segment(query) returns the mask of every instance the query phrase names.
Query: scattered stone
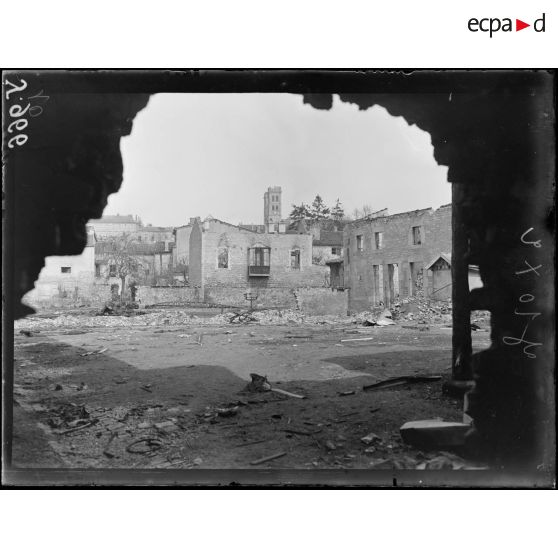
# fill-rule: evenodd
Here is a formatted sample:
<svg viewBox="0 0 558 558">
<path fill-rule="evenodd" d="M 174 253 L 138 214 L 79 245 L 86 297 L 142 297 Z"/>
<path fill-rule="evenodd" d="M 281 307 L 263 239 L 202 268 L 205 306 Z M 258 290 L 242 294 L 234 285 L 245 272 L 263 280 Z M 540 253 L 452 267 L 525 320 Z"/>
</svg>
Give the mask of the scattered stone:
<svg viewBox="0 0 558 558">
<path fill-rule="evenodd" d="M 156 423 L 154 426 L 159 429 L 165 430 L 166 429 L 172 429 L 176 428 L 176 426 L 174 422 L 170 421 L 164 421 L 166 422 Z"/>
<path fill-rule="evenodd" d="M 286 455 L 286 452 L 281 452 L 250 462 L 250 465 L 256 465 L 264 463 L 282 457 Z"/>
<path fill-rule="evenodd" d="M 381 441 L 380 437 L 374 433 L 369 433 L 369 434 L 361 438 L 361 442 L 362 442 L 367 445 L 375 444 Z"/>
<path fill-rule="evenodd" d="M 220 408 L 216 409 L 218 415 L 222 417 L 228 417 L 235 416 L 238 412 L 239 407 L 237 406 L 232 406 L 234 407 L 224 408 Z"/>
<path fill-rule="evenodd" d="M 378 459 L 374 459 L 369 462 L 369 466 L 372 468 L 378 468 L 383 467 L 381 468 L 386 468 L 385 466 L 390 464 L 390 463 L 388 459 L 380 458 L 376 458 Z M 392 467 L 387 467 L 390 468 Z"/>
<path fill-rule="evenodd" d="M 327 440 L 324 444 L 324 445 L 327 449 L 332 451 L 336 449 L 336 445 L 330 440 Z"/>
<path fill-rule="evenodd" d="M 376 323 L 377 326 L 384 326 L 395 325 L 395 323 L 392 319 L 388 318 L 380 318 Z"/>
<path fill-rule="evenodd" d="M 451 447 L 464 445 L 466 433 L 470 430 L 470 426 L 466 424 L 453 422 L 447 422 L 432 420 L 406 422 L 400 429 L 400 433 L 403 441 L 407 444 L 423 448 Z"/>
</svg>

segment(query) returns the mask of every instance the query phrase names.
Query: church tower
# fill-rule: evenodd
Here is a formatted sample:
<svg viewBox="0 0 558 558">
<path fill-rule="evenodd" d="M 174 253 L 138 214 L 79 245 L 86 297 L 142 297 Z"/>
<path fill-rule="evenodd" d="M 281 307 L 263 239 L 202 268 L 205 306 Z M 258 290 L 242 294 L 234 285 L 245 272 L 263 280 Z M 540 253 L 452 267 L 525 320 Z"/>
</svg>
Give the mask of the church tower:
<svg viewBox="0 0 558 558">
<path fill-rule="evenodd" d="M 281 221 L 281 187 L 269 187 L 267 191 L 264 195 L 264 221 L 266 232 L 279 232 L 280 228 L 279 225 Z"/>
</svg>

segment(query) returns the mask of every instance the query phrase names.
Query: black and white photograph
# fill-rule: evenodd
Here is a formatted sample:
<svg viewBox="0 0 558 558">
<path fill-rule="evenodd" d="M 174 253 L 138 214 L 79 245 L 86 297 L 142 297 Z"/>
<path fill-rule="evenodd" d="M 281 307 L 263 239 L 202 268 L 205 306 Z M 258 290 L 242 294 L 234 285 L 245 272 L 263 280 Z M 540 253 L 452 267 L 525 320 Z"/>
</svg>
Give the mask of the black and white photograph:
<svg viewBox="0 0 558 558">
<path fill-rule="evenodd" d="M 96 485 L 100 486 L 195 485 L 430 487 L 551 487 L 555 481 L 555 71 L 537 70 L 12 70 L 2 73 L 3 137 L 3 483 L 29 486 Z"/>
</svg>

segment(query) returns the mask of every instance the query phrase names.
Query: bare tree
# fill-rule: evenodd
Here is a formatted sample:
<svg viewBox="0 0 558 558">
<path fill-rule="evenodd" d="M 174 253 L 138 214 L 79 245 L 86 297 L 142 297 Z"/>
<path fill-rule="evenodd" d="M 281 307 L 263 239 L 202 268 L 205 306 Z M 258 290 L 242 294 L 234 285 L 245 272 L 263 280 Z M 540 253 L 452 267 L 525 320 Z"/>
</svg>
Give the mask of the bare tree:
<svg viewBox="0 0 558 558">
<path fill-rule="evenodd" d="M 367 204 L 363 204 L 361 208 L 355 208 L 351 214 L 354 220 L 364 218 L 373 213 L 374 213 L 374 211 L 371 205 Z"/>
<path fill-rule="evenodd" d="M 108 266 L 107 275 L 117 277 L 121 280 L 120 300 L 122 301 L 124 297 L 126 282 L 137 278 L 137 275 L 142 265 L 141 261 L 133 255 L 133 241 L 129 236 L 123 236 L 113 240 L 108 257 Z"/>
</svg>

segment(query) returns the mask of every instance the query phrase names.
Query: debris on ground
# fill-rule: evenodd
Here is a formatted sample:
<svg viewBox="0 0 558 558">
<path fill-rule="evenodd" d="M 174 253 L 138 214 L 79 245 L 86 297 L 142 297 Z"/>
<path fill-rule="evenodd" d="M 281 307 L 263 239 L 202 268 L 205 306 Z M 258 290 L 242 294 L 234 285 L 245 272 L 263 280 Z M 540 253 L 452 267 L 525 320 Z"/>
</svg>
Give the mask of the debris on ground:
<svg viewBox="0 0 558 558">
<path fill-rule="evenodd" d="M 126 447 L 126 451 L 130 453 L 141 454 L 152 454 L 157 451 L 161 449 L 162 445 L 163 445 L 161 440 L 157 438 L 143 438 L 133 442 Z"/>
<path fill-rule="evenodd" d="M 266 376 L 262 376 L 258 374 L 254 373 L 250 373 L 251 381 L 241 392 L 269 392 L 269 391 L 290 397 L 300 399 L 306 399 L 305 395 L 296 394 L 279 388 L 275 388 L 271 385 Z"/>
<path fill-rule="evenodd" d="M 251 310 L 241 312 L 233 312 L 231 316 L 228 317 L 228 323 L 246 323 L 251 322 L 258 321 L 256 317 L 253 316 L 253 311 Z"/>
<path fill-rule="evenodd" d="M 112 458 L 116 457 L 114 456 L 116 455 L 109 451 L 110 446 L 115 438 L 118 437 L 118 432 L 113 432 L 109 438 L 109 439 L 103 451 L 103 454 L 107 457 Z"/>
<path fill-rule="evenodd" d="M 48 414 L 50 415 L 46 422 L 51 428 L 75 427 L 87 423 L 91 415 L 84 405 L 79 406 L 79 405 L 68 403 L 47 410 Z"/>
<path fill-rule="evenodd" d="M 82 358 L 84 356 L 87 356 L 95 354 L 102 354 L 108 350 L 108 348 L 104 348 L 100 350 L 91 351 L 87 352 L 81 354 Z"/>
<path fill-rule="evenodd" d="M 284 390 L 277 388 L 273 388 L 273 386 L 270 390 L 270 391 L 283 395 L 285 395 L 289 397 L 300 399 L 306 399 L 306 396 L 297 394 Z"/>
<path fill-rule="evenodd" d="M 137 303 L 124 301 L 122 302 L 118 301 L 114 301 L 105 304 L 104 308 L 95 315 L 100 316 L 122 316 L 127 317 L 143 315 L 146 313 L 138 310 L 139 306 Z"/>
<path fill-rule="evenodd" d="M 363 386 L 363 391 L 368 391 L 388 388 L 406 384 L 423 383 L 432 382 L 441 380 L 442 376 L 438 375 L 433 375 L 431 376 L 402 376 L 386 380 Z"/>
<path fill-rule="evenodd" d="M 402 425 L 400 429 L 400 433 L 403 441 L 407 444 L 422 448 L 438 448 L 459 446 L 463 446 L 465 442 L 465 436 L 471 427 L 467 424 L 454 422 L 446 422 L 438 420 L 421 420 L 408 422 Z"/>
<path fill-rule="evenodd" d="M 388 318 L 380 318 L 376 323 L 377 326 L 384 326 L 395 325 L 395 323 L 392 319 Z"/>
<path fill-rule="evenodd" d="M 25 336 L 30 337 L 32 336 L 32 332 L 31 331 L 22 329 L 22 330 L 19 331 L 20 334 Z"/>
<path fill-rule="evenodd" d="M 257 465 L 273 460 L 277 459 L 286 455 L 286 452 L 281 452 L 250 462 L 250 465 Z"/>
<path fill-rule="evenodd" d="M 231 406 L 233 407 L 224 408 L 220 408 L 216 409 L 218 415 L 222 417 L 228 417 L 235 416 L 238 412 L 239 407 L 237 406 Z"/>
<path fill-rule="evenodd" d="M 250 374 L 251 382 L 245 387 L 243 391 L 254 392 L 265 392 L 271 390 L 271 384 L 268 382 L 267 377 L 263 376 L 253 373 Z"/>
<path fill-rule="evenodd" d="M 360 439 L 364 444 L 369 445 L 374 444 L 381 441 L 381 437 L 377 435 L 374 433 L 369 433 L 369 434 L 365 436 Z"/>
</svg>

